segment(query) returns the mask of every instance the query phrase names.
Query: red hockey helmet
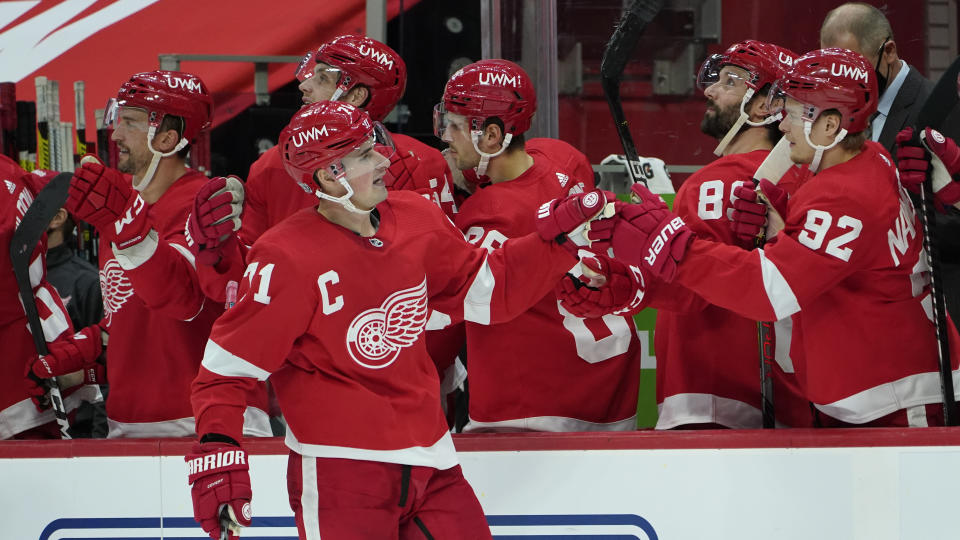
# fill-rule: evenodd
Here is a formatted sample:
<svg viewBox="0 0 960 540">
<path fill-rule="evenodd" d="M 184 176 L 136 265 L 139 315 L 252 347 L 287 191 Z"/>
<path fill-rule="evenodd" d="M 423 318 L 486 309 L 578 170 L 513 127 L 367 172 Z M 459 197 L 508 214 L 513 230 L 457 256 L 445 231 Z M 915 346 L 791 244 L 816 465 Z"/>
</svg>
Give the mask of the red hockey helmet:
<svg viewBox="0 0 960 540">
<path fill-rule="evenodd" d="M 698 75 L 698 85 L 704 89 L 717 81 L 722 67 L 726 65 L 734 65 L 747 71 L 749 75 L 745 82 L 750 87 L 757 91 L 762 90 L 765 85 L 773 83 L 788 72 L 792 67 L 797 55 L 788 49 L 769 43 L 752 40 L 748 40 L 731 45 L 723 54 L 716 54 L 709 57 L 703 64 Z"/>
<path fill-rule="evenodd" d="M 810 122 L 815 121 L 823 111 L 835 109 L 842 115 L 841 127 L 849 133 L 858 133 L 867 128 L 871 115 L 876 111 L 879 94 L 874 68 L 862 55 L 846 49 L 828 48 L 810 52 L 798 58 L 791 70 L 776 83 L 775 90 L 767 96 L 772 102 L 787 96 L 801 103 L 803 120 Z"/>
<path fill-rule="evenodd" d="M 306 56 L 298 69 L 297 78 L 302 81 L 313 75 L 314 66 L 320 62 L 341 70 L 338 95 L 334 99 L 347 92 L 357 84 L 362 84 L 368 87 L 370 95 L 364 109 L 373 120 L 380 121 L 393 109 L 404 93 L 407 73 L 404 61 L 392 48 L 380 42 L 367 37 L 354 35 L 342 35 L 320 46 L 316 52 Z"/>
<path fill-rule="evenodd" d="M 314 174 L 318 169 L 327 168 L 337 177 L 343 176 L 344 168 L 341 163 L 342 159 L 372 139 L 378 152 L 388 158 L 393 152 L 392 142 L 382 125 L 371 120 L 367 113 L 347 103 L 331 101 L 321 101 L 308 105 L 300 110 L 281 133 L 278 143 L 285 169 L 297 183 L 314 185 Z"/>
<path fill-rule="evenodd" d="M 503 121 L 505 133 L 516 135 L 526 132 L 529 128 L 537 103 L 536 93 L 531 79 L 520 66 L 510 61 L 499 59 L 490 59 L 476 62 L 466 66 L 455 73 L 446 84 L 440 113 L 449 112 L 467 117 L 470 131 L 481 130 L 484 122 L 489 118 L 496 117 Z"/>
<path fill-rule="evenodd" d="M 199 134 L 210 125 L 213 113 L 213 101 L 203 81 L 197 76 L 184 72 L 159 70 L 135 74 L 120 87 L 115 102 L 108 106 L 106 117 L 108 122 L 112 121 L 116 107 L 132 107 L 147 110 L 149 126 L 157 130 L 166 114 L 182 117 L 184 122 L 182 137 L 192 143 Z"/>
</svg>

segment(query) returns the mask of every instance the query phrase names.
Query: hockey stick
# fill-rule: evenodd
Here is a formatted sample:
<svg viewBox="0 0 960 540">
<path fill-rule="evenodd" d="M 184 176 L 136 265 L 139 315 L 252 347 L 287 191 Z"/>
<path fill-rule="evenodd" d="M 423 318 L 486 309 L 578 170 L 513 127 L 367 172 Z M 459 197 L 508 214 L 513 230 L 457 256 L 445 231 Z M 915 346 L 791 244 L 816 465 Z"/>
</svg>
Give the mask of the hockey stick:
<svg viewBox="0 0 960 540">
<path fill-rule="evenodd" d="M 601 85 L 612 114 L 619 137 L 621 141 L 628 164 L 627 169 L 633 183 L 641 182 L 646 185 L 645 179 L 634 142 L 620 101 L 620 85 L 623 72 L 644 29 L 663 7 L 663 0 L 633 0 L 620 19 L 605 49 L 601 63 Z"/>
<path fill-rule="evenodd" d="M 775 428 L 774 388 L 771 368 L 775 358 L 774 323 L 769 321 L 757 321 L 758 341 L 758 350 L 760 366 L 762 428 L 767 429 Z M 794 164 L 790 158 L 790 143 L 786 138 L 782 138 L 766 157 L 754 174 L 753 179 L 755 185 L 764 179 L 776 184 L 782 177 Z M 761 236 L 756 239 L 756 248 L 762 248 L 765 242 L 765 237 Z"/>
<path fill-rule="evenodd" d="M 24 308 L 37 353 L 41 356 L 48 354 L 46 340 L 33 294 L 30 280 L 29 269 L 31 255 L 47 229 L 51 220 L 66 201 L 70 180 L 73 176 L 69 173 L 59 173 L 37 195 L 14 232 L 10 246 L 10 257 L 22 304 Z M 69 424 L 59 388 L 55 378 L 48 379 L 50 399 L 62 439 L 70 439 Z"/>
<path fill-rule="evenodd" d="M 924 237 L 924 246 L 930 271 L 930 281 L 934 320 L 938 349 L 938 356 L 944 411 L 944 424 L 950 426 L 957 425 L 956 406 L 952 376 L 951 359 L 948 340 L 947 317 L 943 293 L 938 241 L 935 235 L 936 212 L 933 201 L 932 175 L 928 171 L 927 178 L 921 186 L 921 205 L 920 214 Z M 938 129 L 943 120 L 958 102 L 958 74 L 960 74 L 960 57 L 958 57 L 942 75 L 918 115 L 915 132 L 919 134 L 926 127 Z"/>
</svg>

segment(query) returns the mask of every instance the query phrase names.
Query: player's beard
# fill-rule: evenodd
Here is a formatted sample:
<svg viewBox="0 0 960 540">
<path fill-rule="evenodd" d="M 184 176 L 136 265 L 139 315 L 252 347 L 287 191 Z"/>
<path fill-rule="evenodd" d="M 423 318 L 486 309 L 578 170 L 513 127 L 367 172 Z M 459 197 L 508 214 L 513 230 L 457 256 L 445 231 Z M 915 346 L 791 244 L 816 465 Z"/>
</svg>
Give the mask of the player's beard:
<svg viewBox="0 0 960 540">
<path fill-rule="evenodd" d="M 713 100 L 708 100 L 707 109 L 702 119 L 700 128 L 702 132 L 716 139 L 722 139 L 738 119 L 739 115 L 739 104 L 729 106 L 722 109 L 718 108 Z"/>
</svg>

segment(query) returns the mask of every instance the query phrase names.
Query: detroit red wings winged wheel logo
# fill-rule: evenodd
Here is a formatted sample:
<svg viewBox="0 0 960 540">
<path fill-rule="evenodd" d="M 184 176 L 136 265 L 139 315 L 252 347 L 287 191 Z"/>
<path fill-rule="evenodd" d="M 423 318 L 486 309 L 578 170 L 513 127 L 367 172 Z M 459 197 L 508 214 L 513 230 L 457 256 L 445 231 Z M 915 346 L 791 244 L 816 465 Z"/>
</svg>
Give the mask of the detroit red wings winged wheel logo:
<svg viewBox="0 0 960 540">
<path fill-rule="evenodd" d="M 100 270 L 99 276 L 103 299 L 104 311 L 106 315 L 108 324 L 112 323 L 112 315 L 117 312 L 134 292 L 132 284 L 126 276 L 116 259 L 110 259 L 104 265 L 103 269 Z"/>
<path fill-rule="evenodd" d="M 359 314 L 350 324 L 346 337 L 347 348 L 353 360 L 362 366 L 372 369 L 385 368 L 394 362 L 402 348 L 412 346 L 424 330 L 427 320 L 427 308 L 426 277 L 419 285 L 392 293 L 379 307 L 367 310 Z"/>
</svg>

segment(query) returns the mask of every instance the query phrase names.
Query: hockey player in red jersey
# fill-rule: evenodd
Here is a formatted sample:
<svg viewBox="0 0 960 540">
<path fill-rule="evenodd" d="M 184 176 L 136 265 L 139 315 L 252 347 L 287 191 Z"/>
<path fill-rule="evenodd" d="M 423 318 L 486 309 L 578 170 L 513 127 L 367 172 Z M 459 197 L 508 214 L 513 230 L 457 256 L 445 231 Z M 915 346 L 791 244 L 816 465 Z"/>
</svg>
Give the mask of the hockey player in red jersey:
<svg viewBox="0 0 960 540">
<path fill-rule="evenodd" d="M 50 354 L 40 361 L 30 333 L 9 256 L 12 236 L 34 198 L 26 172 L 6 156 L 0 155 L 0 270 L 0 342 L 4 347 L 0 369 L 0 439 L 17 438 L 60 438 L 53 411 L 46 405 L 42 411 L 34 405 L 44 402 L 45 388 L 39 379 L 68 374 L 94 365 L 100 353 L 101 346 L 99 333 L 91 340 L 85 335 L 75 339 L 70 320 L 62 301 L 54 288 L 46 279 L 45 240 L 41 241 L 30 256 L 30 276 L 34 299 Z M 86 385 L 72 392 L 64 392 L 64 408 L 69 414 L 84 400 L 94 401 L 102 399 L 96 386 Z M 28 379 L 24 380 L 25 368 Z"/>
<path fill-rule="evenodd" d="M 302 183 L 289 185 L 277 146 L 263 154 L 251 167 L 246 184 L 214 183 L 202 192 L 191 221 L 193 236 L 198 236 L 199 272 L 203 289 L 210 297 L 223 302 L 226 283 L 239 280 L 244 268 L 244 252 L 266 230 L 300 209 L 314 205 L 316 201 L 311 186 Z M 375 120 L 380 121 L 391 111 L 402 96 L 406 85 L 406 67 L 402 58 L 390 47 L 370 38 L 354 35 L 342 35 L 324 44 L 303 58 L 297 72 L 304 105 L 323 100 L 343 101 L 362 108 Z M 453 196 L 453 184 L 448 165 L 439 151 L 409 136 L 392 134 L 397 148 L 385 181 L 389 190 L 412 190 L 433 201 L 452 218 L 457 210 Z M 224 233 L 222 223 L 233 222 L 239 226 L 239 246 L 235 236 Z"/>
<path fill-rule="evenodd" d="M 195 376 L 211 325 L 224 307 L 205 298 L 198 284 L 194 260 L 184 237 L 184 226 L 195 194 L 208 178 L 184 164 L 189 144 L 209 125 L 213 106 L 203 81 L 184 72 L 156 71 L 136 74 L 122 85 L 106 116 L 114 123 L 113 139 L 119 148 L 118 171 L 89 159 L 73 174 L 66 209 L 97 228 L 101 237 L 100 272 L 106 320 L 111 338 L 108 349 L 107 372 L 110 385 L 107 407 L 110 437 L 191 436 L 195 431 L 189 400 L 190 381 Z M 249 435 L 272 435 L 266 414 L 265 391 L 251 399 L 247 414 Z"/>
<path fill-rule="evenodd" d="M 758 347 L 756 321 L 711 304 L 677 284 L 660 284 L 647 290 L 644 305 L 658 309 L 655 336 L 658 415 L 657 428 L 696 427 L 761 428 Z M 708 101 L 700 130 L 720 141 L 716 151 L 721 157 L 690 176 L 678 190 L 673 209 L 700 238 L 752 249 L 758 230 L 735 231 L 726 217 L 734 211 L 734 191 L 748 183 L 781 134 L 776 123 L 782 117 L 767 110 L 767 94 L 772 83 L 789 69 L 797 55 L 773 44 L 749 40 L 731 45 L 724 53 L 710 56 L 702 66 L 697 80 Z M 782 425 L 809 425 L 809 405 L 798 396 L 788 354 L 791 330 L 789 318 L 776 325 L 779 370 L 775 373 L 777 408 Z M 574 313 L 595 291 L 563 282 L 558 294 Z M 786 191 L 793 192 L 799 184 L 798 169 L 794 168 L 779 183 Z M 602 298 L 629 301 L 634 295 L 623 293 Z M 609 313 L 624 306 L 609 305 Z M 620 280 L 625 287 L 633 283 L 629 280 Z"/>
<path fill-rule="evenodd" d="M 316 208 L 303 209 L 268 231 L 253 246 L 237 304 L 215 323 L 191 396 L 201 436 L 187 460 L 196 520 L 215 539 L 221 533 L 221 505 L 227 505 L 230 525 L 249 525 L 251 490 L 245 451 L 240 447 L 240 406 L 259 380 L 270 378 L 288 424 L 286 443 L 290 449 L 287 489 L 301 538 L 358 539 L 381 538 L 491 538 L 480 504 L 462 475 L 440 405 L 439 381 L 422 339 L 425 328 L 465 319 L 485 324 L 503 322 L 519 314 L 543 296 L 575 261 L 576 246 L 565 235 L 602 210 L 605 200 L 599 191 L 550 202 L 530 216 L 538 222 L 533 232 L 492 253 L 470 245 L 436 206 L 413 192 L 386 190 L 384 179 L 393 147 L 382 127 L 350 104 L 324 101 L 303 108 L 280 135 L 280 149 L 286 168 L 295 181 L 312 184 L 320 201 Z"/>
<path fill-rule="evenodd" d="M 611 315 L 594 321 L 576 317 L 560 307 L 553 291 L 543 295 L 534 307 L 508 324 L 482 325 L 466 322 L 467 371 L 470 386 L 469 421 L 463 431 L 518 430 L 561 431 L 635 430 L 635 418 L 639 381 L 641 352 L 633 321 L 627 317 Z M 535 209 L 552 198 L 593 189 L 592 178 L 575 178 L 552 162 L 524 151 L 524 137 L 536 108 L 536 95 L 531 81 L 523 68 L 506 60 L 485 60 L 466 66 L 450 77 L 435 113 L 436 134 L 449 145 L 449 153 L 460 170 L 475 169 L 477 176 L 487 176 L 491 182 L 468 197 L 454 221 L 470 242 L 493 252 L 535 230 Z"/>
<path fill-rule="evenodd" d="M 864 57 L 843 49 L 823 49 L 802 55 L 771 92 L 771 98 L 785 102 L 781 131 L 790 143 L 792 161 L 808 164 L 814 175 L 798 189 L 785 205 L 784 214 L 769 210 L 767 247 L 749 252 L 699 238 L 655 197 L 638 185 L 633 188 L 642 203 L 623 206 L 610 243 L 616 257 L 696 292 L 710 302 L 756 320 L 777 320 L 791 315 L 794 327 L 791 354 L 803 394 L 816 407 L 818 425 L 921 426 L 943 424 L 935 334 L 930 314 L 929 282 L 918 219 L 886 151 L 866 138 L 870 115 L 876 110 L 877 90 L 874 72 Z M 782 198 L 776 185 L 761 180 L 760 189 L 772 200 Z M 958 339 L 954 328 L 949 324 L 952 351 Z M 953 352 L 952 368 L 957 369 L 957 355 Z"/>
</svg>

